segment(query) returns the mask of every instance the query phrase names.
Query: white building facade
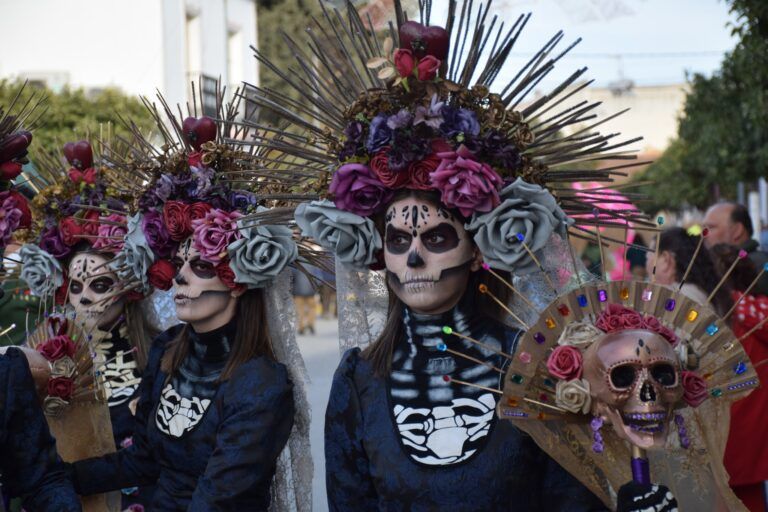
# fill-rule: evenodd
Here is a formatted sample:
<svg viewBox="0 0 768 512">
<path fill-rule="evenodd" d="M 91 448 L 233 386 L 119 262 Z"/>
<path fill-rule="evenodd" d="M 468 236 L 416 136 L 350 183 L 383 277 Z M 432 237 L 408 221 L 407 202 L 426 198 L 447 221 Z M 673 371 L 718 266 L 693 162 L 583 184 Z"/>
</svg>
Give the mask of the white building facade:
<svg viewBox="0 0 768 512">
<path fill-rule="evenodd" d="M 230 90 L 241 82 L 258 83 L 258 65 L 249 47 L 257 42 L 256 0 L 133 0 L 129 2 L 112 0 L 0 0 L 0 78 L 23 79 L 44 83 L 56 91 L 66 85 L 88 89 L 116 87 L 128 94 L 153 97 L 156 90 L 161 91 L 171 105 L 191 101 L 191 82 L 199 83 L 202 76 L 204 99 L 208 99 L 216 81 L 220 80 Z"/>
</svg>

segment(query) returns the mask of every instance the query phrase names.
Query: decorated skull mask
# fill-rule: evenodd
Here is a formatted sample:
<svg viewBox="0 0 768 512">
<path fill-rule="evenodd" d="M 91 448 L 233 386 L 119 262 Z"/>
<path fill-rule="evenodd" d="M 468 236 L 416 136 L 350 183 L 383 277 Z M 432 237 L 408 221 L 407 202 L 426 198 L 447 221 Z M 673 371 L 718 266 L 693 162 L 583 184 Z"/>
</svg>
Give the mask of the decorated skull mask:
<svg viewBox="0 0 768 512">
<path fill-rule="evenodd" d="M 430 201 L 415 197 L 406 197 L 392 203 L 386 211 L 385 222 L 385 262 L 390 286 L 399 299 L 416 312 L 430 314 L 446 311 L 456 304 L 465 291 L 470 272 L 480 269 L 476 256 L 477 252 L 461 220 L 444 208 Z"/>
<path fill-rule="evenodd" d="M 661 448 L 665 444 L 672 412 L 677 402 L 682 398 L 683 390 L 677 355 L 669 341 L 657 333 L 642 329 L 631 329 L 606 334 L 588 347 L 584 354 L 584 376 L 589 382 L 595 402 L 595 412 L 612 423 L 617 434 L 634 445 L 646 449 Z"/>
<path fill-rule="evenodd" d="M 68 302 L 75 310 L 76 316 L 89 331 L 96 327 L 108 329 L 115 324 L 123 311 L 124 303 L 124 298 L 120 296 L 109 298 L 112 294 L 118 281 L 117 275 L 107 266 L 108 258 L 99 253 L 91 252 L 77 252 L 71 260 L 68 269 L 69 282 L 68 287 Z"/>
<path fill-rule="evenodd" d="M 233 311 L 237 297 L 241 292 L 230 289 L 218 276 L 215 265 L 202 259 L 199 251 L 195 248 L 191 238 L 187 238 L 179 247 L 173 259 L 177 274 L 174 278 L 174 299 L 177 317 L 182 321 L 190 323 L 199 332 L 210 330 L 209 325 L 215 328 L 223 324 L 219 319 L 223 316 L 230 316 Z"/>
</svg>

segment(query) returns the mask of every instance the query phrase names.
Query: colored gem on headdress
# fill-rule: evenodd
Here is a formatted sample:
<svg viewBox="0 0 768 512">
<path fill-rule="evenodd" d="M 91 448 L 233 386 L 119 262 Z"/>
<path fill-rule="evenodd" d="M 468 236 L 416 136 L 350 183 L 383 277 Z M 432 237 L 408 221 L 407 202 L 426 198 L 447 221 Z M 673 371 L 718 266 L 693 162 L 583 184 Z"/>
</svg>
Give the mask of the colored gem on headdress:
<svg viewBox="0 0 768 512">
<path fill-rule="evenodd" d="M 547 402 L 549 399 L 548 395 L 541 393 L 539 396 L 539 400 L 543 402 Z"/>
<path fill-rule="evenodd" d="M 524 364 L 528 364 L 532 361 L 532 357 L 530 353 L 523 351 L 518 356 L 519 360 Z"/>
<path fill-rule="evenodd" d="M 706 331 L 708 335 L 713 336 L 719 331 L 719 327 L 714 323 L 710 323 L 706 328 Z"/>
<path fill-rule="evenodd" d="M 543 344 L 546 340 L 545 336 L 540 332 L 536 332 L 533 337 L 534 341 L 539 344 Z"/>
<path fill-rule="evenodd" d="M 448 383 L 451 382 L 452 379 L 451 378 L 449 375 L 443 375 L 442 380 L 443 378 L 443 381 Z"/>
<path fill-rule="evenodd" d="M 507 402 L 508 406 L 512 407 L 516 407 L 519 405 L 518 401 L 514 398 L 508 398 Z"/>
<path fill-rule="evenodd" d="M 717 398 L 721 396 L 722 396 L 722 390 L 718 388 L 716 388 L 712 390 L 710 394 L 714 397 Z"/>
<path fill-rule="evenodd" d="M 567 305 L 563 304 L 562 304 L 557 307 L 558 312 L 563 316 L 567 316 L 570 314 L 570 310 Z"/>
<path fill-rule="evenodd" d="M 625 301 L 629 299 L 630 295 L 629 288 L 625 287 L 622 287 L 620 291 L 620 298 Z"/>
<path fill-rule="evenodd" d="M 517 233 L 516 235 L 516 239 L 520 242 L 524 242 L 525 238 L 524 234 L 522 233 Z"/>
<path fill-rule="evenodd" d="M 453 333 L 453 331 L 451 327 L 447 326 L 443 326 L 442 330 L 444 334 L 445 334 L 449 335 Z"/>
<path fill-rule="evenodd" d="M 665 304 L 665 310 L 671 312 L 675 309 L 676 303 L 677 302 L 673 299 L 668 299 Z"/>
<path fill-rule="evenodd" d="M 592 448 L 593 452 L 598 453 L 602 453 L 604 449 L 603 439 L 600 430 L 603 426 L 604 422 L 603 418 L 599 416 L 594 416 L 590 423 L 590 427 L 593 433 L 593 442 Z"/>
<path fill-rule="evenodd" d="M 588 300 L 586 296 L 587 295 L 581 294 L 577 296 L 577 301 L 580 307 L 587 307 L 588 305 Z"/>
<path fill-rule="evenodd" d="M 741 249 L 738 254 L 738 258 L 741 259 L 743 259 L 747 257 L 748 255 L 747 251 L 742 249 Z"/>
<path fill-rule="evenodd" d="M 552 379 L 548 378 L 543 379 L 543 383 L 545 386 L 554 388 L 555 387 L 555 383 Z"/>
<path fill-rule="evenodd" d="M 683 416 L 679 414 L 675 414 L 674 420 L 678 430 L 678 435 L 681 447 L 687 450 L 690 446 L 690 440 L 687 434 L 687 429 L 686 429 Z"/>
<path fill-rule="evenodd" d="M 765 263 L 763 267 L 763 271 L 766 272 L 768 272 L 768 263 Z"/>
<path fill-rule="evenodd" d="M 657 218 L 657 222 L 659 226 L 663 225 L 664 223 L 664 217 L 662 216 L 658 216 Z"/>
<path fill-rule="evenodd" d="M 437 350 L 443 352 L 447 350 L 447 346 L 446 344 L 441 342 L 436 346 Z"/>
<path fill-rule="evenodd" d="M 608 299 L 607 291 L 605 290 L 598 290 L 598 298 L 600 302 L 606 302 Z"/>
<path fill-rule="evenodd" d="M 545 324 L 549 329 L 553 329 L 556 327 L 556 323 L 552 317 L 549 317 L 545 319 Z"/>
<path fill-rule="evenodd" d="M 709 229 L 705 227 L 705 228 L 702 229 L 701 236 L 703 237 L 707 237 L 709 233 Z"/>
<path fill-rule="evenodd" d="M 736 375 L 740 375 L 746 372 L 747 370 L 747 366 L 743 361 L 739 361 L 734 367 L 733 370 Z"/>
<path fill-rule="evenodd" d="M 521 375 L 517 374 L 513 374 L 511 378 L 511 381 L 515 384 L 521 385 L 524 381 L 524 377 Z"/>
<path fill-rule="evenodd" d="M 651 300 L 653 295 L 653 291 L 650 289 L 645 289 L 642 293 L 641 297 L 642 301 L 647 302 Z"/>
<path fill-rule="evenodd" d="M 699 314 L 697 310 L 693 309 L 690 309 L 686 317 L 687 321 L 689 322 L 693 322 L 697 319 Z"/>
</svg>

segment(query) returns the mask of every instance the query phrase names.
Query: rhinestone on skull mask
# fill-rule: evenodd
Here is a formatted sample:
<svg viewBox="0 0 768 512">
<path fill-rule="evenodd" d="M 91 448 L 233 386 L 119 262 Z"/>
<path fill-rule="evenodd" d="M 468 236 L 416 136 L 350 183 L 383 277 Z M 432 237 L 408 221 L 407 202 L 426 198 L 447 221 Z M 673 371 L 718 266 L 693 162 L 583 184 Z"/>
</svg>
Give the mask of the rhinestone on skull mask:
<svg viewBox="0 0 768 512">
<path fill-rule="evenodd" d="M 118 319 L 123 310 L 124 298 L 118 296 L 113 299 L 108 298 L 112 293 L 118 281 L 118 276 L 107 267 L 108 258 L 101 254 L 92 252 L 79 252 L 71 259 L 68 269 L 69 280 L 68 301 L 75 311 L 76 316 L 88 331 L 96 327 L 108 330 Z"/>
<path fill-rule="evenodd" d="M 475 261 L 477 252 L 461 220 L 445 209 L 431 202 L 413 197 L 407 197 L 392 203 L 387 210 L 385 220 L 384 253 L 389 285 L 402 302 L 417 312 L 430 314 L 446 311 L 456 304 L 466 289 L 470 272 L 479 269 L 479 262 Z"/>
<path fill-rule="evenodd" d="M 174 300 L 176 307 L 176 313 L 179 320 L 195 325 L 201 325 L 223 313 L 233 305 L 232 301 L 237 299 L 232 295 L 232 291 L 218 276 L 214 264 L 201 259 L 199 251 L 195 248 L 191 238 L 187 238 L 179 247 L 173 260 L 177 272 L 174 281 Z"/>
<path fill-rule="evenodd" d="M 678 357 L 669 341 L 657 333 L 640 329 L 632 329 L 606 334 L 589 346 L 584 353 L 584 376 L 589 383 L 594 399 L 594 412 L 611 422 L 617 434 L 634 445 L 646 449 L 658 449 L 665 445 L 673 409 L 683 394 Z"/>
</svg>

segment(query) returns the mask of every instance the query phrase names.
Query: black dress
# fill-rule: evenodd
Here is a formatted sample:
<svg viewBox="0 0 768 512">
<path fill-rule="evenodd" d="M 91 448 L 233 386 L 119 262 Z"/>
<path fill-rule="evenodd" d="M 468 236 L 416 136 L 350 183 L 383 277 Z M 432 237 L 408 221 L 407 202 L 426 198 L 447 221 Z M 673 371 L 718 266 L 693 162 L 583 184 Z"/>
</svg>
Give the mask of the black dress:
<svg viewBox="0 0 768 512">
<path fill-rule="evenodd" d="M 55 441 L 51 436 L 42 410 L 39 405 L 34 382 L 25 357 L 21 351 L 12 348 L 4 355 L 0 355 L 0 481 L 5 498 L 22 497 L 24 507 L 28 512 L 45 511 L 67 512 L 81 510 L 80 503 L 65 472 L 64 467 L 56 452 Z"/>
<path fill-rule="evenodd" d="M 498 390 L 505 359 L 490 348 L 512 354 L 520 332 L 483 317 L 464 301 L 444 315 L 426 316 L 403 310 L 405 337 L 394 348 L 391 373 L 385 377 L 377 376 L 359 349 L 352 349 L 344 355 L 334 377 L 326 418 L 325 435 L 326 473 L 329 506 L 332 511 L 509 511 L 573 511 L 606 510 L 599 500 L 538 447 L 531 438 L 506 421 L 497 419 L 495 410 L 498 394 L 479 388 L 460 385 L 444 380 L 445 376 Z M 444 325 L 482 342 L 486 347 L 443 333 Z M 487 364 L 482 364 L 451 354 L 447 349 L 455 350 Z"/>
<path fill-rule="evenodd" d="M 132 445 L 113 454 L 74 463 L 75 488 L 82 494 L 93 494 L 128 487 L 157 483 L 151 510 L 165 511 L 186 510 L 239 510 L 258 511 L 267 509 L 270 501 L 270 486 L 278 457 L 288 439 L 293 422 L 294 410 L 291 384 L 284 366 L 265 357 L 254 358 L 240 366 L 228 381 L 217 381 L 227 359 L 235 332 L 234 321 L 210 333 L 197 334 L 189 328 L 189 352 L 179 371 L 171 378 L 160 369 L 161 358 L 168 343 L 180 333 L 182 326 L 173 327 L 159 336 L 154 342 L 139 390 L 140 394 Z"/>
</svg>

